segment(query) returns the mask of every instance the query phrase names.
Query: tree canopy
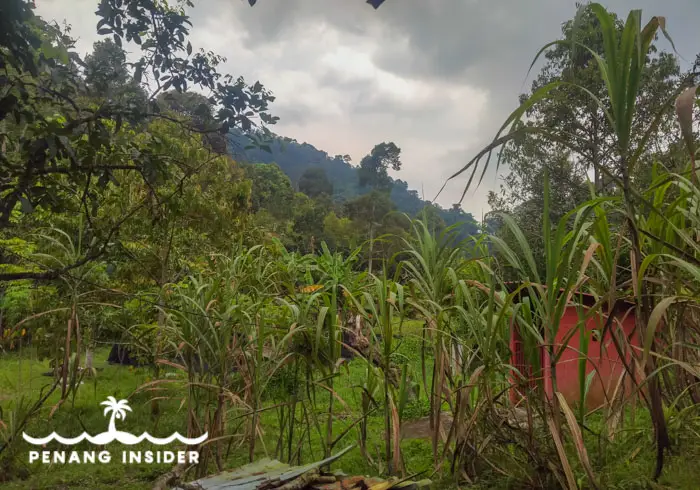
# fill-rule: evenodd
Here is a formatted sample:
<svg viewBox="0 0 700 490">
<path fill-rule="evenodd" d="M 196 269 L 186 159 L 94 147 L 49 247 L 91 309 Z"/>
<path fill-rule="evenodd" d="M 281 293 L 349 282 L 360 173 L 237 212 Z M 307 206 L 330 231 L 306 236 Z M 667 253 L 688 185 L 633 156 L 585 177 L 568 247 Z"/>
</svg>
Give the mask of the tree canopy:
<svg viewBox="0 0 700 490">
<path fill-rule="evenodd" d="M 394 142 L 385 143 L 377 144 L 372 150 L 371 153 L 362 159 L 358 171 L 359 181 L 360 187 L 367 186 L 372 189 L 387 191 L 391 189 L 391 181 L 388 174 L 389 169 L 397 171 L 401 169 L 401 162 L 400 157 L 401 149 L 397 147 Z"/>
<path fill-rule="evenodd" d="M 214 129 L 226 132 L 235 126 L 248 131 L 256 124 L 274 124 L 277 119 L 268 113 L 268 106 L 275 98 L 258 81 L 249 86 L 243 78 L 221 74 L 216 70 L 222 58 L 212 53 L 195 50 L 187 39 L 191 22 L 183 9 L 160 2 L 147 2 L 140 0 L 100 0 L 97 11 L 97 33 L 110 38 L 97 43 L 93 52 L 84 62 L 73 50 L 73 41 L 57 27 L 49 25 L 33 13 L 31 3 L 24 0 L 10 0 L 2 6 L 3 30 L 0 41 L 3 82 L 0 91 L 0 141 L 4 150 L 0 155 L 0 231 L 14 226 L 17 211 L 30 212 L 36 209 L 83 214 L 92 244 L 75 264 L 66 264 L 63 269 L 67 270 L 103 254 L 110 245 L 122 224 L 145 204 L 114 217 L 100 216 L 99 209 L 110 186 L 120 184 L 116 173 L 133 171 L 155 190 L 159 181 L 181 175 L 177 179 L 182 183 L 201 169 L 197 166 L 162 151 L 162 142 L 155 136 L 133 140 L 130 124 L 137 124 L 147 135 L 149 122 L 170 117 L 161 110 L 157 97 L 171 88 L 180 93 L 196 87 L 210 92 L 207 101 L 216 108 Z M 57 277 L 58 271 L 0 273 L 1 279 Z M 126 64 L 123 49 L 127 44 L 140 50 L 140 57 L 132 64 Z M 154 192 L 153 198 L 161 201 L 167 197 Z"/>
<path fill-rule="evenodd" d="M 319 167 L 313 167 L 306 170 L 299 179 L 299 191 L 313 198 L 323 195 L 332 196 L 333 194 L 333 185 L 329 180 L 324 169 Z"/>
<path fill-rule="evenodd" d="M 529 92 L 520 96 L 521 104 L 543 89 L 553 87 L 546 96 L 526 109 L 527 121 L 518 124 L 518 128 L 536 128 L 558 134 L 556 138 L 537 132 L 523 133 L 503 148 L 499 157 L 509 170 L 498 191 L 489 193 L 489 203 L 493 210 L 511 212 L 536 252 L 543 250 L 541 229 L 543 221 L 545 172 L 549 177 L 551 191 L 550 220 L 554 222 L 592 196 L 587 183 L 590 179 L 596 192 L 616 192 L 615 179 L 620 177 L 618 165 L 619 156 L 614 129 L 608 122 L 604 107 L 610 104 L 610 97 L 593 53 L 602 56 L 605 51 L 600 21 L 590 6 L 583 6 L 576 18 L 562 24 L 561 41 L 543 54 L 545 63 L 534 80 Z M 672 128 L 674 124 L 672 107 L 666 102 L 682 78 L 678 62 L 670 53 L 657 50 L 652 44 L 648 63 L 644 66 L 637 103 L 639 108 L 632 123 L 635 145 L 640 143 L 642 128 L 646 128 L 659 116 L 658 123 L 650 137 L 664 147 L 671 146 L 679 138 Z M 655 148 L 647 147 L 642 155 L 646 168 L 650 168 Z M 614 27 L 620 36 L 625 25 L 613 14 Z M 575 49 L 572 56 L 571 48 L 573 40 L 588 47 Z M 642 179 L 647 170 L 640 168 L 633 178 Z"/>
</svg>

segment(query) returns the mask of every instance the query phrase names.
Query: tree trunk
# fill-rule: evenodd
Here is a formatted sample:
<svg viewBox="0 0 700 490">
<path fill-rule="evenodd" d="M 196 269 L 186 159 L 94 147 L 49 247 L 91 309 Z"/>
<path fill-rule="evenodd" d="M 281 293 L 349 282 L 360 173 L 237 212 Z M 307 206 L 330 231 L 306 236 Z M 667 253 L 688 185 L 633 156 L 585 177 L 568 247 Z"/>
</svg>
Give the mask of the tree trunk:
<svg viewBox="0 0 700 490">
<path fill-rule="evenodd" d="M 67 391 L 67 384 L 69 364 L 70 355 L 70 351 L 72 332 L 74 313 L 74 309 L 71 314 L 71 318 L 68 320 L 66 338 L 65 337 L 64 355 L 63 364 L 61 372 L 62 384 L 62 393 L 61 398 L 65 398 Z"/>
</svg>

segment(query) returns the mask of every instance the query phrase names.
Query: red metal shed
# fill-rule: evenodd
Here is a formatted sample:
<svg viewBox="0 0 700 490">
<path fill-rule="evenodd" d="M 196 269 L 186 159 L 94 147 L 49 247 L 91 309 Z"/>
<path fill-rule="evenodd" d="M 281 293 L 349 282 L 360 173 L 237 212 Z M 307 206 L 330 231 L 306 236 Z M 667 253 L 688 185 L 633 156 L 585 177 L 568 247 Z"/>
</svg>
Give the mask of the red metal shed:
<svg viewBox="0 0 700 490">
<path fill-rule="evenodd" d="M 600 407 L 611 397 L 622 389 L 629 395 L 633 385 L 631 377 L 626 374 L 625 362 L 630 367 L 631 356 L 630 347 L 642 345 L 635 331 L 634 304 L 618 300 L 611 310 L 612 319 L 608 322 L 607 307 L 602 308 L 585 320 L 584 316 L 595 302 L 594 296 L 579 293 L 565 310 L 560 322 L 560 327 L 553 342 L 557 352 L 564 345 L 564 351 L 556 366 L 557 387 L 571 406 L 579 405 L 580 394 L 579 359 L 586 358 L 585 377 L 594 371 L 585 400 L 587 407 L 591 409 Z M 526 354 L 523 339 L 515 323 L 512 323 L 510 343 L 511 351 L 511 365 L 522 375 L 512 372 L 510 398 L 515 405 L 526 396 L 538 393 L 542 388 L 550 399 L 553 394 L 551 368 L 547 349 L 541 346 L 536 347 L 535 355 L 539 362 L 539 366 L 533 366 Z M 581 347 L 581 331 L 580 326 L 584 321 L 589 337 L 588 355 L 584 357 Z M 616 347 L 613 336 L 617 339 L 620 350 Z"/>
</svg>

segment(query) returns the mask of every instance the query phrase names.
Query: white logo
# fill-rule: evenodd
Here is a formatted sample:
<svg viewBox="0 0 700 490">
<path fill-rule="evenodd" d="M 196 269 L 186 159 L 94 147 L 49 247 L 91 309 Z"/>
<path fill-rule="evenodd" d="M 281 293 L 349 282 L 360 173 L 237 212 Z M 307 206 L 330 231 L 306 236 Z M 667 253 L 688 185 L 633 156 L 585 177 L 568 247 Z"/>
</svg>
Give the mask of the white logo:
<svg viewBox="0 0 700 490">
<path fill-rule="evenodd" d="M 199 445 L 207 439 L 208 432 L 196 438 L 186 438 L 177 432 L 165 438 L 157 438 L 145 432 L 138 436 L 116 429 L 116 420 L 125 420 L 127 413 L 132 411 L 126 399 L 118 400 L 110 395 L 107 400 L 100 404 L 105 406 L 104 416 L 111 414 L 107 431 L 93 436 L 85 432 L 78 436 L 72 438 L 60 436 L 54 431 L 49 436 L 41 438 L 35 438 L 23 432 L 22 436 L 25 441 L 33 445 L 44 445 L 54 440 L 64 445 L 75 445 L 85 440 L 95 445 L 104 446 L 115 441 L 125 445 L 137 445 L 145 440 L 157 445 L 167 445 L 176 440 L 186 445 L 193 446 Z M 177 459 L 174 452 L 168 451 L 124 451 L 121 459 L 125 463 L 167 463 L 174 462 L 176 458 L 179 462 L 184 462 L 186 455 L 189 463 L 198 463 L 198 451 L 177 451 Z M 67 459 L 64 451 L 42 451 L 40 459 L 38 451 L 30 451 L 29 462 L 33 462 L 41 459 L 42 463 L 86 462 L 95 462 L 95 452 L 83 451 L 83 459 L 78 452 L 72 451 Z M 111 457 L 107 451 L 100 451 L 97 460 L 102 463 L 109 462 Z"/>
</svg>

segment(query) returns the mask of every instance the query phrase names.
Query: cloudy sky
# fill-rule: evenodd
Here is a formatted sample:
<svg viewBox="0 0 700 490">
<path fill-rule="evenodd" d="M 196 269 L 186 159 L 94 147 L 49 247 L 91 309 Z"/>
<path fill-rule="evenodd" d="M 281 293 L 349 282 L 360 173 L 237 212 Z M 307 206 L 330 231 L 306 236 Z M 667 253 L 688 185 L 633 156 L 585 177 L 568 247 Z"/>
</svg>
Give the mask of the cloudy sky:
<svg viewBox="0 0 700 490">
<path fill-rule="evenodd" d="M 387 0 L 377 12 L 362 0 L 260 0 L 252 9 L 245 0 L 194 0 L 192 46 L 214 51 L 228 59 L 221 71 L 243 76 L 250 82 L 259 80 L 277 95 L 272 112 L 282 118 L 274 129 L 279 134 L 310 143 L 330 154 L 350 154 L 356 163 L 378 142 L 393 141 L 403 149 L 403 168 L 397 176 L 431 200 L 448 177 L 485 144 L 516 105 L 518 94 L 530 85 L 525 78 L 531 59 L 541 46 L 559 35 L 561 24 L 575 14 L 574 0 Z M 616 13 L 625 15 L 632 8 L 642 8 L 646 20 L 652 15 L 664 15 L 679 54 L 691 62 L 700 50 L 700 0 L 610 0 L 601 2 Z M 97 37 L 95 32 L 97 0 L 35 0 L 39 16 L 69 23 L 81 54 L 88 53 Z M 468 192 L 462 206 L 478 219 L 488 210 L 486 192 L 498 186 L 498 176 L 491 172 L 480 187 Z M 437 200 L 446 208 L 460 198 L 466 179 L 455 179 Z"/>
</svg>

